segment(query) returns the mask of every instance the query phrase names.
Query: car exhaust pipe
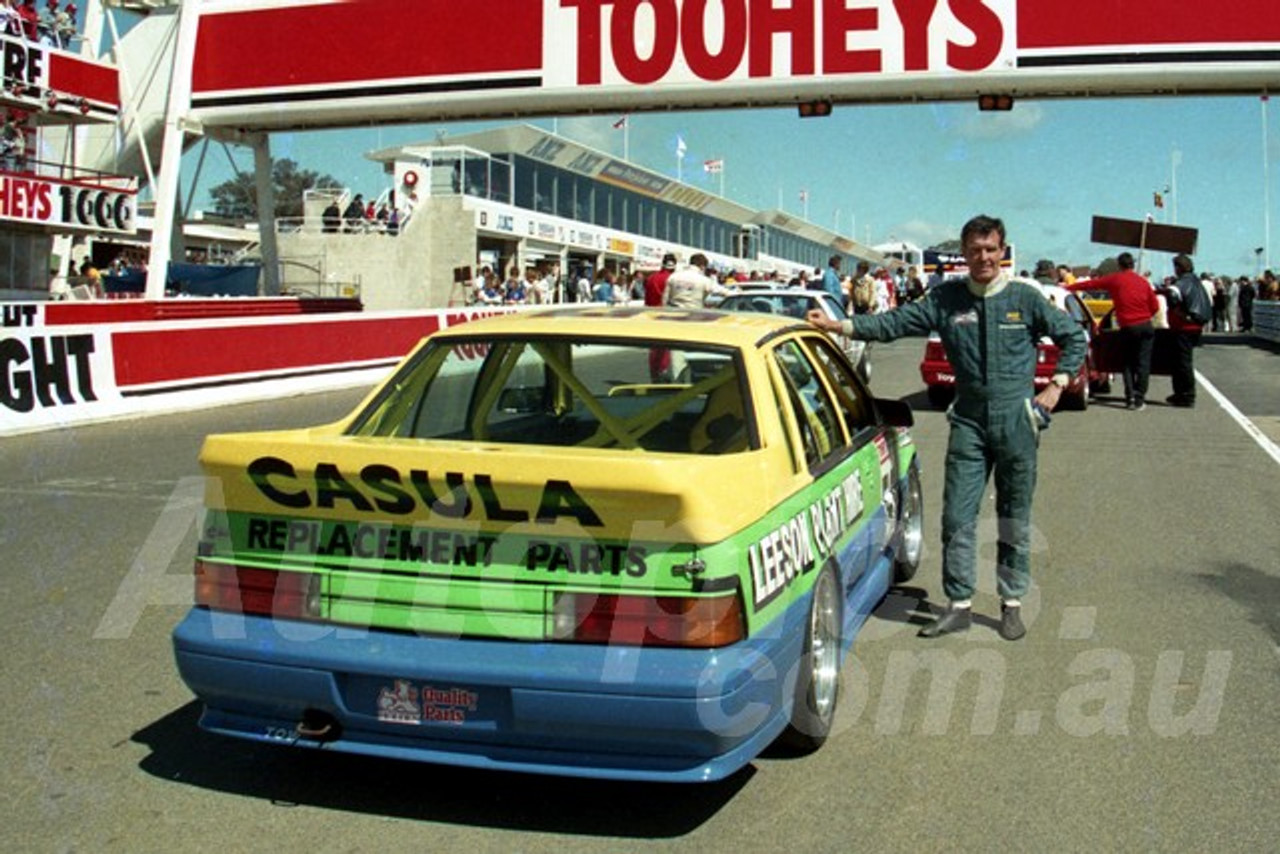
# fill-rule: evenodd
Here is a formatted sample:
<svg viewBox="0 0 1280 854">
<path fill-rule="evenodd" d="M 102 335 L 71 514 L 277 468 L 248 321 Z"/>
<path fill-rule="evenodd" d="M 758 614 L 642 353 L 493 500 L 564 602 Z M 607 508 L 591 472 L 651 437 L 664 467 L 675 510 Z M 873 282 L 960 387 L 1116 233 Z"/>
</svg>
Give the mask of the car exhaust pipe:
<svg viewBox="0 0 1280 854">
<path fill-rule="evenodd" d="M 295 729 L 299 738 L 322 742 L 336 741 L 341 735 L 341 726 L 333 715 L 324 711 L 313 709 L 306 709 L 303 714 Z"/>
</svg>

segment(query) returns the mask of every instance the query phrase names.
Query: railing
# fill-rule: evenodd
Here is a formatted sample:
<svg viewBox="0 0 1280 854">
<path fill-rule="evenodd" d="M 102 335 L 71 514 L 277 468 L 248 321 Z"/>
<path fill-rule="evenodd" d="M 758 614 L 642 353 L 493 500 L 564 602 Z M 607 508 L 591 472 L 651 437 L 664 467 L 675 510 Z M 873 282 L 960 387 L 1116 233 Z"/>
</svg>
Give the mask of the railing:
<svg viewBox="0 0 1280 854">
<path fill-rule="evenodd" d="M 17 153 L 14 149 L 5 151 L 0 147 L 0 170 L 9 174 L 30 175 L 67 182 L 109 187 L 118 191 L 133 190 L 136 185 L 136 178 L 79 167 L 72 164 L 55 161 L 47 161 Z"/>
<path fill-rule="evenodd" d="M 318 298 L 360 298 L 362 285 L 359 275 L 350 281 L 332 279 L 326 273 L 324 256 L 311 260 L 300 258 L 284 258 L 280 259 L 281 279 L 281 295 L 287 295 Z M 305 275 L 302 279 L 293 278 L 288 275 L 300 271 Z"/>
<path fill-rule="evenodd" d="M 1253 332 L 1255 336 L 1274 343 L 1280 343 L 1280 301 L 1272 300 L 1256 300 L 1253 304 Z"/>
<path fill-rule="evenodd" d="M 407 225 L 409 218 L 405 217 L 393 226 L 388 222 L 373 220 L 362 220 L 356 225 L 344 220 L 336 225 L 326 226 L 323 222 L 301 217 L 282 217 L 275 220 L 276 234 L 304 234 L 309 235 L 324 234 L 371 235 L 398 236 Z"/>
</svg>

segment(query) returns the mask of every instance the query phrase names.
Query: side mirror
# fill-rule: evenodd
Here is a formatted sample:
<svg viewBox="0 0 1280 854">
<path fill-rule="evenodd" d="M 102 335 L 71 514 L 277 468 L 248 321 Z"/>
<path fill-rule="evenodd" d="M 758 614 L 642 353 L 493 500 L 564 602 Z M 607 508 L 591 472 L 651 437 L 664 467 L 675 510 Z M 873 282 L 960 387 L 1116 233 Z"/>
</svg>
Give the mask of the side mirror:
<svg viewBox="0 0 1280 854">
<path fill-rule="evenodd" d="M 908 428 L 914 426 L 914 418 L 910 405 L 901 400 L 875 398 L 874 404 L 883 421 L 890 426 Z"/>
</svg>

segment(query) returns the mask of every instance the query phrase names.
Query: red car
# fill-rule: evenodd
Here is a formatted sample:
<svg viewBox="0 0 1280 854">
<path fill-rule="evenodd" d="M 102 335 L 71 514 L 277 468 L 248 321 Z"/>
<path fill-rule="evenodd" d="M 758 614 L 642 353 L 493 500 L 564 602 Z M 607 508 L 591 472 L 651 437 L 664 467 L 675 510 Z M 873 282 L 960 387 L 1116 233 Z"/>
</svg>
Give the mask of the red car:
<svg viewBox="0 0 1280 854">
<path fill-rule="evenodd" d="M 1110 374 L 1096 369 L 1094 347 L 1099 334 L 1098 324 L 1079 296 L 1058 286 L 1043 285 L 1027 279 L 1018 279 L 1040 288 L 1053 304 L 1066 311 L 1085 331 L 1089 346 L 1085 361 L 1062 395 L 1062 408 L 1085 410 L 1092 395 L 1108 393 L 1110 389 Z M 936 334 L 931 334 L 928 339 L 920 368 L 922 378 L 927 387 L 929 400 L 935 406 L 941 408 L 949 405 L 954 396 L 955 379 L 952 367 Z M 1038 391 L 1047 385 L 1056 371 L 1059 349 L 1049 338 L 1043 338 L 1039 345 L 1034 387 Z"/>
</svg>

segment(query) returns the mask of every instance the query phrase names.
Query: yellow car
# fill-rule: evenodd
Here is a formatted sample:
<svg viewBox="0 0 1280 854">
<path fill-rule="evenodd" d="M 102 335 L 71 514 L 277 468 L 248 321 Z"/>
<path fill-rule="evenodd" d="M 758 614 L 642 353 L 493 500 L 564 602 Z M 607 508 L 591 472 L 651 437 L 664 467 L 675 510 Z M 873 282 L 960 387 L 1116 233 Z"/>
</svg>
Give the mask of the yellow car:
<svg viewBox="0 0 1280 854">
<path fill-rule="evenodd" d="M 1113 305 L 1110 294 L 1104 290 L 1086 290 L 1075 291 L 1093 317 L 1095 322 L 1105 329 L 1115 328 L 1114 319 L 1112 315 Z M 1103 326 L 1105 320 L 1107 325 Z"/>
<path fill-rule="evenodd" d="M 262 742 L 487 768 L 628 779 L 699 781 L 723 778 L 781 736 L 800 750 L 814 750 L 829 736 L 839 697 L 839 668 L 860 626 L 894 581 L 910 579 L 920 561 L 922 500 L 909 408 L 902 402 L 875 400 L 832 339 L 803 322 L 760 314 L 594 307 L 523 312 L 469 322 L 431 335 L 346 419 L 311 429 L 208 437 L 200 457 L 207 476 L 206 517 L 195 565 L 195 605 L 172 636 L 180 675 L 204 704 L 202 728 Z"/>
</svg>

